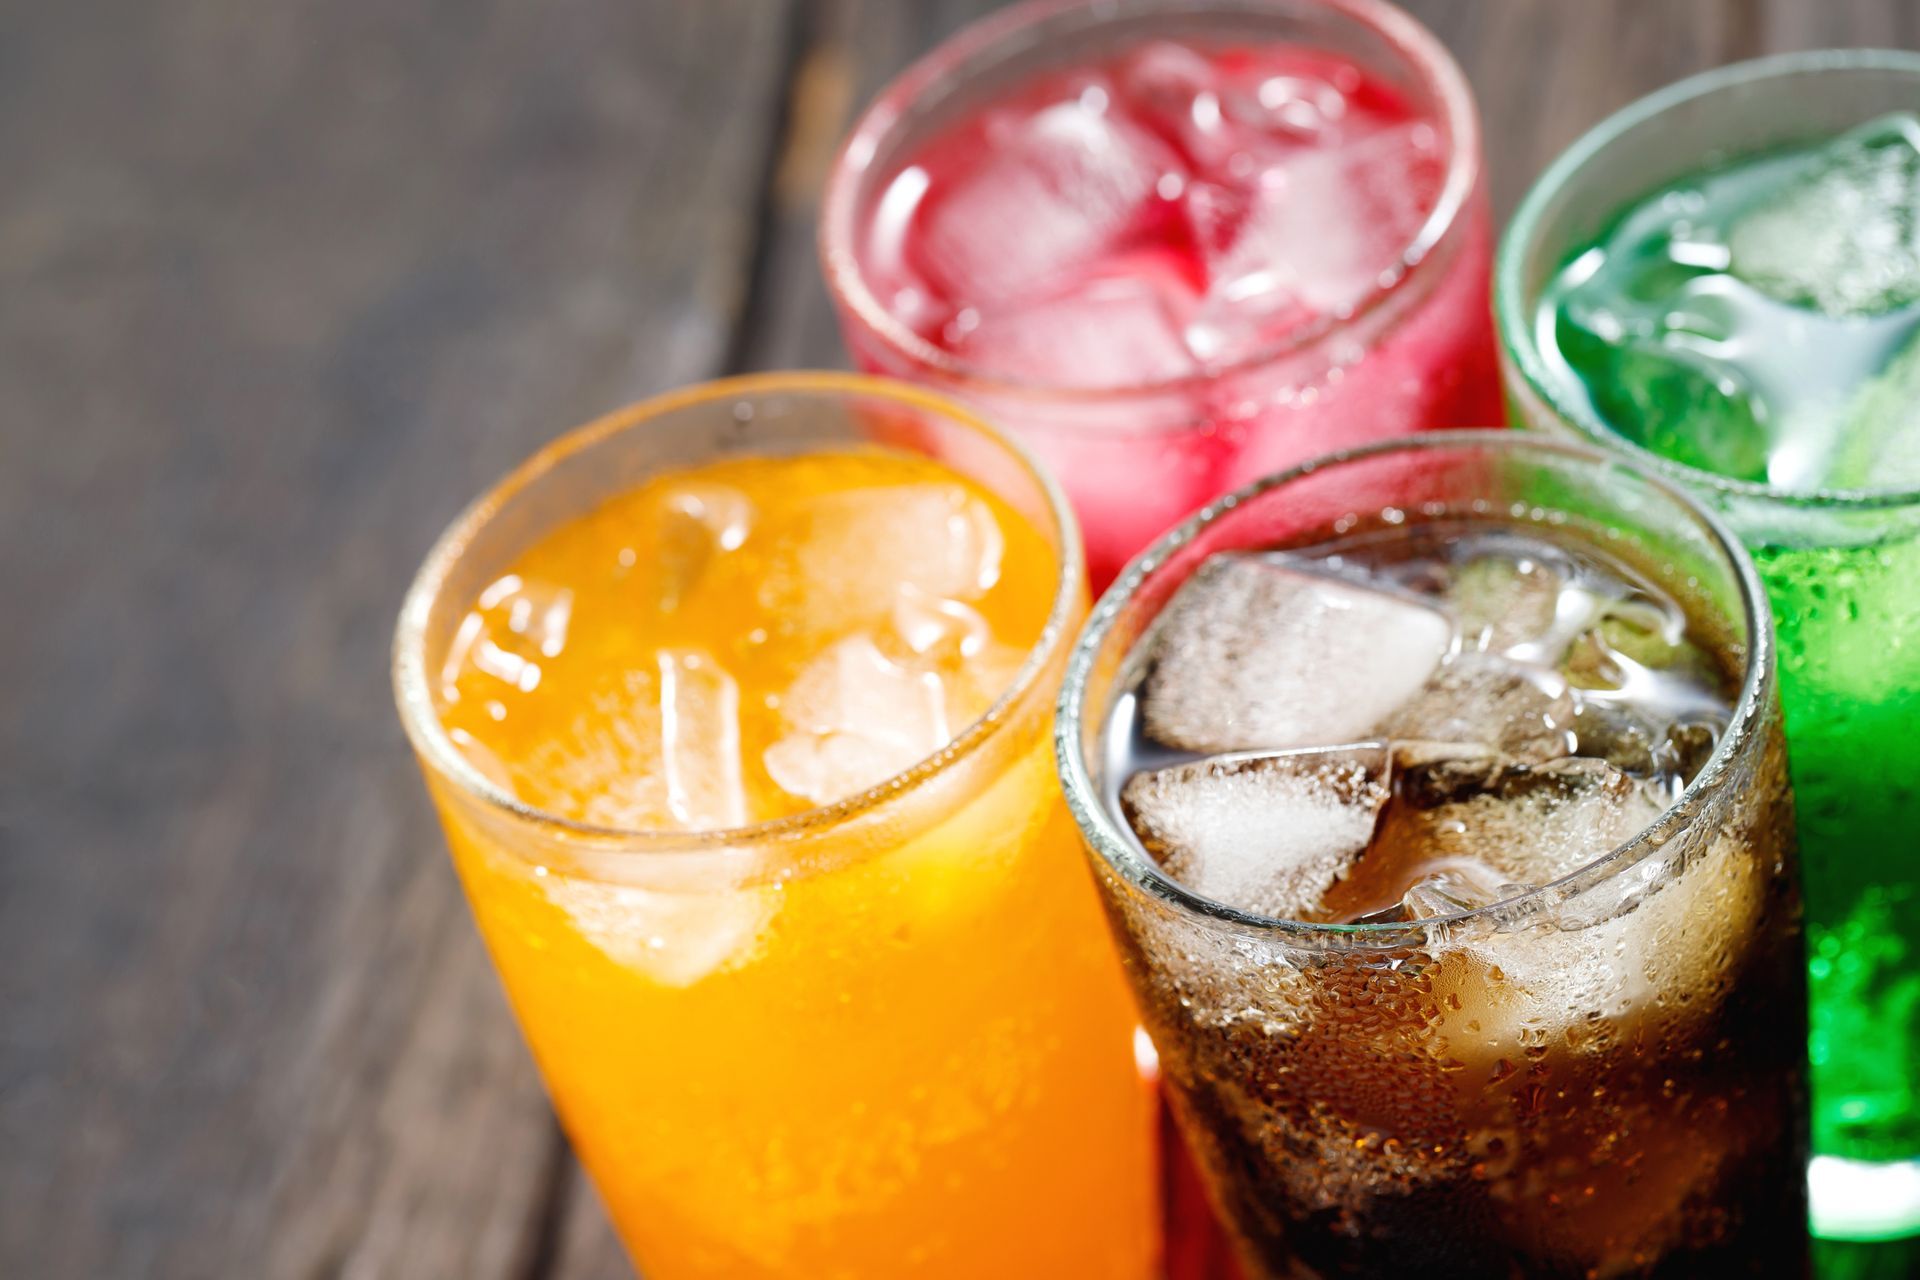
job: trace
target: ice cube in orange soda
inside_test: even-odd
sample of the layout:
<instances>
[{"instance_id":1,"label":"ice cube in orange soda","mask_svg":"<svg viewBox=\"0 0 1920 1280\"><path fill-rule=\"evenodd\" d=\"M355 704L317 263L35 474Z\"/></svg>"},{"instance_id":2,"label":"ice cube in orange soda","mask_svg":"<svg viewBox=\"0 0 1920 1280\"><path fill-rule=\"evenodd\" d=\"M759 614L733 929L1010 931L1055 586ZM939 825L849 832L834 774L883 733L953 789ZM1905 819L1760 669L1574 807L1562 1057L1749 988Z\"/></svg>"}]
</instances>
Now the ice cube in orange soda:
<instances>
[{"instance_id":1,"label":"ice cube in orange soda","mask_svg":"<svg viewBox=\"0 0 1920 1280\"><path fill-rule=\"evenodd\" d=\"M1047 723L1066 645L1054 642L1033 685L946 767L923 771L891 798L766 834L611 853L560 824L531 846L518 825L435 790L473 908L562 1118L637 1262L655 1280L700 1276L1148 1276L1155 1263L1148 1105L1130 1051L1134 1020L1052 770ZM479 595L438 663L440 718L468 759L526 805L577 824L651 832L710 831L796 817L889 782L958 738L1007 690L1041 638L1059 588L1060 552L1028 519L971 479L925 458L866 448L726 458L657 476L539 537Z\"/></svg>"}]
</instances>

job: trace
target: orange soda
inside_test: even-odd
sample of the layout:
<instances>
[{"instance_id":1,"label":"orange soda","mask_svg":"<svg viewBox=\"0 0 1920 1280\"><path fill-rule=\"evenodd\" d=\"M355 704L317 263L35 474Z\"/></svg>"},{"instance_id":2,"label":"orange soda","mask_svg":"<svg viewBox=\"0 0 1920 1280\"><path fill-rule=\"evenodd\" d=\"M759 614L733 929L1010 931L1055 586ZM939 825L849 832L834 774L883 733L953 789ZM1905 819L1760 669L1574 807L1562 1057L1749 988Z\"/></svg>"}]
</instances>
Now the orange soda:
<instances>
[{"instance_id":1,"label":"orange soda","mask_svg":"<svg viewBox=\"0 0 1920 1280\"><path fill-rule=\"evenodd\" d=\"M1055 777L1049 742L1052 696L1085 595L1041 526L974 479L930 458L862 443L792 453L726 456L657 472L535 536L473 595L443 646L424 655L439 726L494 793L487 804L450 774L427 771L472 908L564 1124L637 1263L649 1277L1148 1277L1157 1262L1149 1104L1131 1053L1134 1019Z\"/></svg>"}]
</instances>

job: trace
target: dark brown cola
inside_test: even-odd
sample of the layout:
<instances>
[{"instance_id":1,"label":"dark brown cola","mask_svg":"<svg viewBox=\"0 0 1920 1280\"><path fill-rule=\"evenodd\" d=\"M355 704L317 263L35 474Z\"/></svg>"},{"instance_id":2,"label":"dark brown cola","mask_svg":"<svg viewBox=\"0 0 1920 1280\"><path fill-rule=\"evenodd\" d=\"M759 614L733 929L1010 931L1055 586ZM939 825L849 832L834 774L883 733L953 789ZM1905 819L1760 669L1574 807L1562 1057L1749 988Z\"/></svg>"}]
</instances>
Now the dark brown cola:
<instances>
[{"instance_id":1,"label":"dark brown cola","mask_svg":"<svg viewBox=\"0 0 1920 1280\"><path fill-rule=\"evenodd\" d=\"M1146 853L1196 900L1170 900L1095 862L1173 1105L1252 1276L1791 1276L1805 1273L1804 974L1791 819L1777 709L1742 706L1740 647L1672 582L1569 531L1487 521L1368 533L1282 555L1219 555L1196 572L1144 637L1106 734L1105 799Z\"/></svg>"}]
</instances>

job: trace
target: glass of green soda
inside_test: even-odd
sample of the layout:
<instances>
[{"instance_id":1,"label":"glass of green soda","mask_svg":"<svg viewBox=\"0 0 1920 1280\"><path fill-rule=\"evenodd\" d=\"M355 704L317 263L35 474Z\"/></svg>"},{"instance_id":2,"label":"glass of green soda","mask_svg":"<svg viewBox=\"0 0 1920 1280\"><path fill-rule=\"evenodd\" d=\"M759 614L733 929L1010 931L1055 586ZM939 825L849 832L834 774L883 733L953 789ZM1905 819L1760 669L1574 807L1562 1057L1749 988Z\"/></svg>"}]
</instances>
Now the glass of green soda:
<instances>
[{"instance_id":1,"label":"glass of green soda","mask_svg":"<svg viewBox=\"0 0 1920 1280\"><path fill-rule=\"evenodd\" d=\"M1599 124L1550 167L1524 201L1499 250L1494 288L1507 385L1517 423L1597 440L1687 484L1740 532L1767 580L1775 616L1808 910L1814 1105L1813 1228L1833 1240L1896 1240L1920 1234L1920 55L1863 50L1787 55L1729 66L1670 86Z\"/></svg>"}]
</instances>

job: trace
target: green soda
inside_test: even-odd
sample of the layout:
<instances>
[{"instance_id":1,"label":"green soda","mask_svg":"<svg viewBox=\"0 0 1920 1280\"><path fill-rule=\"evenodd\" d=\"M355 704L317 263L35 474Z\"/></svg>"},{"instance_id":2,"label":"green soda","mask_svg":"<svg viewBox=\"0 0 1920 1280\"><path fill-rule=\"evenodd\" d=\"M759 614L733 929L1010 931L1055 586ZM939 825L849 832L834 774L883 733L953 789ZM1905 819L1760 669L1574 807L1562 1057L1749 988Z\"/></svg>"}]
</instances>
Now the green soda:
<instances>
[{"instance_id":1,"label":"green soda","mask_svg":"<svg viewBox=\"0 0 1920 1280\"><path fill-rule=\"evenodd\" d=\"M1780 642L1782 684L1803 852L1811 976L1816 1228L1846 1239L1896 1238L1920 1230L1920 115L1898 112L1833 138L1720 163L1631 203L1598 238L1572 253L1541 295L1534 333L1550 373L1618 436L1675 462L1731 480L1727 503L1748 503L1739 525L1768 584Z\"/></svg>"}]
</instances>

